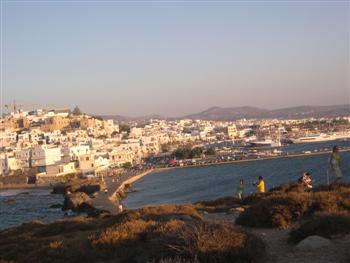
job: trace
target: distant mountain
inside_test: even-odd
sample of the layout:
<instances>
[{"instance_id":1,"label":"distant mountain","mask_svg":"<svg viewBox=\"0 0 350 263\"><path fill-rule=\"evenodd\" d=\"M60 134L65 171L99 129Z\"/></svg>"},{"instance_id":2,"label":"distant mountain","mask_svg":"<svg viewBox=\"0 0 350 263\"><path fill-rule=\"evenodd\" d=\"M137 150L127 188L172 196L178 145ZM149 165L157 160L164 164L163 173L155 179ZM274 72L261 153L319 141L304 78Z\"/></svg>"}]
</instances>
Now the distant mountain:
<instances>
[{"instance_id":1,"label":"distant mountain","mask_svg":"<svg viewBox=\"0 0 350 263\"><path fill-rule=\"evenodd\" d=\"M117 122L130 122L134 121L139 122L146 122L152 119L168 119L168 118L158 115L149 115L143 116L133 117L118 115L103 115L99 117L101 117L104 119L111 119Z\"/></svg>"},{"instance_id":2,"label":"distant mountain","mask_svg":"<svg viewBox=\"0 0 350 263\"><path fill-rule=\"evenodd\" d=\"M245 118L246 119L278 118L289 119L298 119L314 117L316 118L342 116L350 116L350 105L335 105L331 106L303 106L284 108L271 110L248 106L240 107L231 107L227 108L219 107L213 107L201 112L176 118L170 118L158 115L151 115L136 117L130 117L118 115L107 115L99 116L105 119L112 119L118 122L128 122L132 121L141 122L146 122L151 119L162 119L166 120L183 119L194 119L226 121L232 121Z\"/></svg>"},{"instance_id":3,"label":"distant mountain","mask_svg":"<svg viewBox=\"0 0 350 263\"><path fill-rule=\"evenodd\" d=\"M199 113L188 115L182 118L196 119L211 120L216 120L231 121L240 119L244 118L249 119L272 118L284 118L297 119L313 117L317 117L318 118L323 117L350 116L350 105L335 105L333 106L302 106L272 110L263 109L254 107L247 107L249 106L241 107L227 108L215 107L209 108L209 109Z\"/></svg>"},{"instance_id":4,"label":"distant mountain","mask_svg":"<svg viewBox=\"0 0 350 263\"><path fill-rule=\"evenodd\" d=\"M270 113L272 117L277 118L297 118L295 119L302 118L314 117L318 118L325 117L346 116L350 116L350 105L334 105L332 106L303 106L288 108L273 110Z\"/></svg>"},{"instance_id":5,"label":"distant mountain","mask_svg":"<svg viewBox=\"0 0 350 263\"><path fill-rule=\"evenodd\" d=\"M226 120L224 121L235 120L245 118L249 119L252 118L259 118L269 113L269 110L246 106L244 107L227 108L215 107L209 108L209 109L199 113L188 115L182 118L192 119L215 120Z\"/></svg>"}]
</instances>

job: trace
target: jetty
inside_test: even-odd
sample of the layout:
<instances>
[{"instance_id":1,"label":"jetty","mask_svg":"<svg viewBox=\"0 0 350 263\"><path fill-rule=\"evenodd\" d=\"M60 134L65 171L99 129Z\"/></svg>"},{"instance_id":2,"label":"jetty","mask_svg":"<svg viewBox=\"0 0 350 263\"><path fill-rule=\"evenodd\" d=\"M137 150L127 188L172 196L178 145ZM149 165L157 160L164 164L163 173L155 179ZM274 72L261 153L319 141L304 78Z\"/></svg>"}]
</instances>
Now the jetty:
<instances>
[{"instance_id":1,"label":"jetty","mask_svg":"<svg viewBox=\"0 0 350 263\"><path fill-rule=\"evenodd\" d=\"M116 196L124 191L126 185L131 184L154 171L154 169L149 169L151 170L141 171L141 173L134 172L122 174L121 176L115 177L109 177L107 176L103 178L104 182L105 182L106 188L99 192L96 197L92 199L92 204L95 208L108 211L113 214L116 214L120 212L119 206L120 204L120 199Z\"/></svg>"}]
</instances>

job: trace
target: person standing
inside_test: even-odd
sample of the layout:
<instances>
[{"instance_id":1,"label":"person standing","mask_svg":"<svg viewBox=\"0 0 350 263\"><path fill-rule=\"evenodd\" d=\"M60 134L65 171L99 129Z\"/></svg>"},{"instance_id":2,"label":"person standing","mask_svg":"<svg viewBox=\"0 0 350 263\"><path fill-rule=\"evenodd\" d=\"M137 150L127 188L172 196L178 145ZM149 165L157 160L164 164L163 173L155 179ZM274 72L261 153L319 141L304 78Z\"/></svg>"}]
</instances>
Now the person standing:
<instances>
[{"instance_id":1,"label":"person standing","mask_svg":"<svg viewBox=\"0 0 350 263\"><path fill-rule=\"evenodd\" d=\"M240 179L240 181L239 185L236 190L236 193L239 199L243 199L244 197L244 180L242 179Z\"/></svg>"},{"instance_id":2,"label":"person standing","mask_svg":"<svg viewBox=\"0 0 350 263\"><path fill-rule=\"evenodd\" d=\"M335 182L338 182L342 177L342 173L340 168L341 162L341 157L339 153L339 149L336 145L335 147L334 145L332 153L329 160L329 168L328 170L332 177L335 177ZM329 178L327 178L328 182L327 182L329 185Z\"/></svg>"},{"instance_id":3,"label":"person standing","mask_svg":"<svg viewBox=\"0 0 350 263\"><path fill-rule=\"evenodd\" d=\"M259 193L264 193L265 191L265 185L264 180L262 176L259 176L257 184L255 181L253 184L255 186L256 186Z\"/></svg>"}]
</instances>

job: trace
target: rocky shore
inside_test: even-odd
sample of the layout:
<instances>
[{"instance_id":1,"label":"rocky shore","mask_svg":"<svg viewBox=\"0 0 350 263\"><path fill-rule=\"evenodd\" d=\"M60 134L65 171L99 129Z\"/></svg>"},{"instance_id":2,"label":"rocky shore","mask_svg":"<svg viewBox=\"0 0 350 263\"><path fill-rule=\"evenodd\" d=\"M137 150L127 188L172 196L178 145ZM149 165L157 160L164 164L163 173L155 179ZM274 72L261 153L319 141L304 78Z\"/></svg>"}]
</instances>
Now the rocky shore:
<instances>
[{"instance_id":1,"label":"rocky shore","mask_svg":"<svg viewBox=\"0 0 350 263\"><path fill-rule=\"evenodd\" d=\"M52 194L59 194L64 195L64 201L62 207L62 211L72 211L78 213L84 213L90 216L96 217L103 213L108 213L108 211L102 209L98 209L93 206L92 201L95 196L106 188L105 182L99 179L75 179L69 181L65 183L61 183L57 184L53 187Z\"/></svg>"},{"instance_id":2,"label":"rocky shore","mask_svg":"<svg viewBox=\"0 0 350 263\"><path fill-rule=\"evenodd\" d=\"M131 184L154 170L148 170L134 173L126 173L120 176L112 177L85 179L72 179L65 183L59 183L53 186L52 194L59 194L64 195L64 202L62 206L62 211L72 211L76 213L83 213L93 217L108 213L115 214L121 211L119 206L121 199L125 197L128 193L132 191Z\"/></svg>"}]
</instances>

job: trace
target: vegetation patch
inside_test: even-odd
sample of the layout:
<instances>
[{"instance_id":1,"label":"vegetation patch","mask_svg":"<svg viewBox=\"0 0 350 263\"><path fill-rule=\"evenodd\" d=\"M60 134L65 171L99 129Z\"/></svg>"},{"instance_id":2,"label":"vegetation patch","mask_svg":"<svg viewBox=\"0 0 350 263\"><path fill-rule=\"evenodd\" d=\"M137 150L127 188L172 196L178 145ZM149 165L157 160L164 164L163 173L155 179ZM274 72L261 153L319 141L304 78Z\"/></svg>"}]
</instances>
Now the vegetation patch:
<instances>
[{"instance_id":1,"label":"vegetation patch","mask_svg":"<svg viewBox=\"0 0 350 263\"><path fill-rule=\"evenodd\" d=\"M97 219L81 217L59 221L52 224L45 224L41 222L35 222L24 224L18 227L0 231L0 261L29 262L165 262L256 262L264 258L265 252L263 243L258 239L250 235L240 227L220 222L204 222L193 205L178 206L174 205L166 205L156 207L147 207L137 210L126 211L118 215L106 215Z\"/></svg>"},{"instance_id":2,"label":"vegetation patch","mask_svg":"<svg viewBox=\"0 0 350 263\"><path fill-rule=\"evenodd\" d=\"M243 205L241 200L236 197L232 196L228 196L212 201L203 201L194 203L194 205L197 210L204 211L211 213L213 213L228 212L230 209L242 206Z\"/></svg>"},{"instance_id":3,"label":"vegetation patch","mask_svg":"<svg viewBox=\"0 0 350 263\"><path fill-rule=\"evenodd\" d=\"M249 206L237 219L236 223L244 226L257 227L274 227L285 228L289 227L291 223L300 219L304 216L311 216L317 212L337 212L350 211L350 184L346 184L341 184L333 185L330 187L320 187L311 191L305 190L302 186L296 185L284 185L278 188L273 189L266 193L266 194L248 197L242 201L242 203Z\"/></svg>"}]
</instances>

